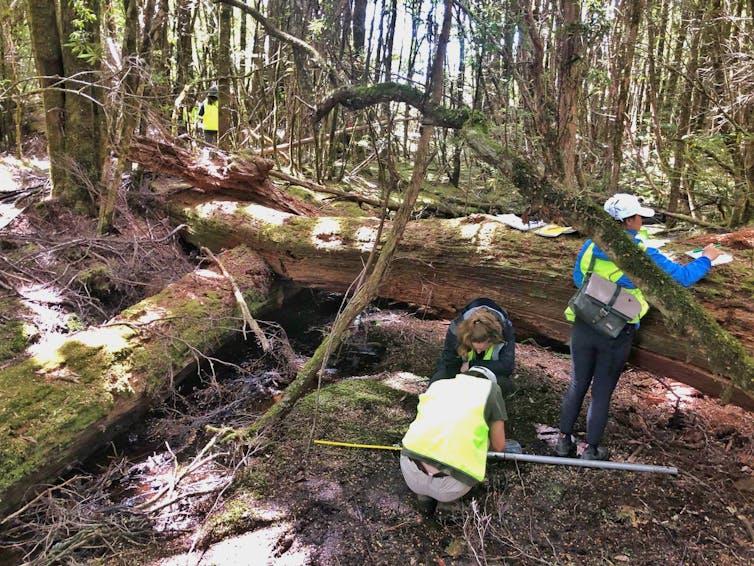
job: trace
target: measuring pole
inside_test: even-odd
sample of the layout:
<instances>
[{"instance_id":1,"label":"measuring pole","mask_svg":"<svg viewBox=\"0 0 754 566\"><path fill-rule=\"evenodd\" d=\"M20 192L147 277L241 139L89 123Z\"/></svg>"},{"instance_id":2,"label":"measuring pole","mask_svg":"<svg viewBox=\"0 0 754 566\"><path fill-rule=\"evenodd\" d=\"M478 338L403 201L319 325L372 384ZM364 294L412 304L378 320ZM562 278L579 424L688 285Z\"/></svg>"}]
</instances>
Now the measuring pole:
<instances>
[{"instance_id":1,"label":"measuring pole","mask_svg":"<svg viewBox=\"0 0 754 566\"><path fill-rule=\"evenodd\" d=\"M638 472L647 472L677 475L678 469L673 467L595 460L586 460L578 458L569 458L489 451L488 458L554 465L620 470ZM329 445L343 447L373 449L393 450L400 451L402 446L394 445L390 446L380 445L359 444L322 440L314 440L314 444Z\"/></svg>"},{"instance_id":2,"label":"measuring pole","mask_svg":"<svg viewBox=\"0 0 754 566\"><path fill-rule=\"evenodd\" d=\"M545 456L499 452L488 452L488 458L519 461L544 464L609 469L639 472L650 472L674 475L678 475L678 468L672 467L660 466L598 460L586 460L578 458L567 458L551 456Z\"/></svg>"}]
</instances>

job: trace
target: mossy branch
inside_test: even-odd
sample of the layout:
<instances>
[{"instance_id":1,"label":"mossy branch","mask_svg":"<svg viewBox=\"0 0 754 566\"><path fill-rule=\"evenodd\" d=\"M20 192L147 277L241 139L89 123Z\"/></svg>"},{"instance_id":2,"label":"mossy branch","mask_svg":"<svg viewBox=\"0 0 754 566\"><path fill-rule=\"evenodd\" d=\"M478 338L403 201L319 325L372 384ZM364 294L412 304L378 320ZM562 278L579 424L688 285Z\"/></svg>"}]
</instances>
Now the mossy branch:
<instances>
[{"instance_id":1,"label":"mossy branch","mask_svg":"<svg viewBox=\"0 0 754 566\"><path fill-rule=\"evenodd\" d=\"M690 292L679 285L632 242L620 225L607 215L589 196L562 188L537 175L528 163L489 137L483 125L469 123L462 130L466 141L482 160L510 177L521 194L532 200L557 208L571 224L579 228L580 232L592 238L645 293L650 302L663 314L668 327L674 335L687 339L688 351L704 352L714 372L729 376L732 384L750 392L754 387L754 360L737 340L722 328L713 317L696 302Z\"/></svg>"}]
</instances>

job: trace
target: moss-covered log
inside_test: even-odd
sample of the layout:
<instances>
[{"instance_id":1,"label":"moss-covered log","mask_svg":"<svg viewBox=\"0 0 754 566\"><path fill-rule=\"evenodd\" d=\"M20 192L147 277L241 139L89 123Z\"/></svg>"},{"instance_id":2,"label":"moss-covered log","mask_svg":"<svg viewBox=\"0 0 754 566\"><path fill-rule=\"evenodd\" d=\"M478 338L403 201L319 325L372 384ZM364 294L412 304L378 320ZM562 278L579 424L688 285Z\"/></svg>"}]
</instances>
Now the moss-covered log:
<instances>
[{"instance_id":1,"label":"moss-covered log","mask_svg":"<svg viewBox=\"0 0 754 566\"><path fill-rule=\"evenodd\" d=\"M574 259L583 237L545 238L514 230L483 215L450 220L420 220L409 224L390 270L378 293L382 297L424 305L449 315L471 298L482 295L492 297L509 309L519 330L566 342L570 328L563 318L563 309L574 291L571 274ZM195 243L215 249L245 243L263 255L278 273L300 284L343 293L358 274L375 238L378 221L373 219L296 217L256 206L185 192L170 198L175 221L188 224L188 238ZM721 395L731 384L731 374L713 371L708 353L669 331L667 320L656 307L643 320L631 361L638 366L681 380L710 395ZM716 268L689 291L726 330L739 339L748 353L754 351L754 303L751 298L753 281L748 262L739 261ZM743 383L732 389L731 402L754 410L754 388ZM677 244L666 249L678 253L678 262L685 256L680 252L695 246Z\"/></svg>"},{"instance_id":2,"label":"moss-covered log","mask_svg":"<svg viewBox=\"0 0 754 566\"><path fill-rule=\"evenodd\" d=\"M173 385L194 369L201 353L210 353L241 329L240 310L229 279L212 269L199 269L166 288L162 292L135 305L105 325L37 345L26 359L0 369L0 517L29 496L38 483L50 480L106 442L124 425L162 396ZM278 304L280 298L274 288L274 274L259 256L241 247L221 255L222 263L244 293L250 312L257 315Z\"/></svg>"}]
</instances>

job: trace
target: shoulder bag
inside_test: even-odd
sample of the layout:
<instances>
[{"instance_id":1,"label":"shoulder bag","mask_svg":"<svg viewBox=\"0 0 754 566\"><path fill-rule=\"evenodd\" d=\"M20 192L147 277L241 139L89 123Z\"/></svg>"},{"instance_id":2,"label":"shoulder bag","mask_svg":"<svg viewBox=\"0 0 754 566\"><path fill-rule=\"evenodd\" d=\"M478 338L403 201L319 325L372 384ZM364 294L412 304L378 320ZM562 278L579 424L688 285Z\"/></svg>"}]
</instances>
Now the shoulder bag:
<instances>
[{"instance_id":1,"label":"shoulder bag","mask_svg":"<svg viewBox=\"0 0 754 566\"><path fill-rule=\"evenodd\" d=\"M593 254L590 263L581 286L569 301L569 305L578 319L588 324L598 331L612 338L617 337L628 322L640 314L641 310L641 304L635 296L613 282L593 272L595 258Z\"/></svg>"}]
</instances>

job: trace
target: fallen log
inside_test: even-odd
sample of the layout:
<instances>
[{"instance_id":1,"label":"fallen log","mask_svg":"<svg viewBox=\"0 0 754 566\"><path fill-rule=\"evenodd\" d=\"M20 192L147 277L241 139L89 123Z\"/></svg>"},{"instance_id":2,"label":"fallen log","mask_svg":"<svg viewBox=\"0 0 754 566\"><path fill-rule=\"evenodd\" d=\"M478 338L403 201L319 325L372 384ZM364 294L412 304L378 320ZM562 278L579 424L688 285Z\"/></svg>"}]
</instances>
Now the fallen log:
<instances>
[{"instance_id":1,"label":"fallen log","mask_svg":"<svg viewBox=\"0 0 754 566\"><path fill-rule=\"evenodd\" d=\"M196 152L168 142L142 136L132 140L129 151L129 159L151 171L179 178L194 187L209 191L220 191L232 193L241 198L253 201L271 208L296 214L317 216L318 212L317 208L286 193L276 186L269 178L269 173L274 165L273 161L254 155L233 156L216 149L207 150L206 154Z\"/></svg>"},{"instance_id":2,"label":"fallen log","mask_svg":"<svg viewBox=\"0 0 754 566\"><path fill-rule=\"evenodd\" d=\"M38 484L53 479L106 443L117 433L164 396L169 389L194 370L202 358L239 333L243 324L231 281L216 269L197 269L160 293L133 306L107 324L36 345L25 359L0 369L0 517L26 499ZM221 255L222 264L243 293L250 312L256 316L278 306L282 298L274 284L274 274L259 256L242 246Z\"/></svg>"},{"instance_id":3,"label":"fallen log","mask_svg":"<svg viewBox=\"0 0 754 566\"><path fill-rule=\"evenodd\" d=\"M574 290L571 275L574 258L583 239L579 237L544 238L512 229L485 216L479 215L459 219L415 221L409 224L389 272L379 290L379 296L428 307L449 316L472 297L484 295L494 299L507 308L520 332L567 342L570 327L563 318L563 310ZM362 268L362 263L372 246L378 220L367 218L303 218L208 195L185 192L170 197L170 210L175 222L188 224L187 238L196 245L219 249L245 243L260 253L279 274L301 285L344 293ZM709 360L686 341L671 334L660 312L654 308L644 319L630 360L638 366L684 382L707 394L718 396L730 391L730 402L754 411L754 388L731 386L731 376L710 371ZM750 352L754 351L754 307L743 289L749 276L745 262L734 262L717 268L690 290L702 306ZM682 256L681 250L693 247L679 243L662 249Z\"/></svg>"}]
</instances>

